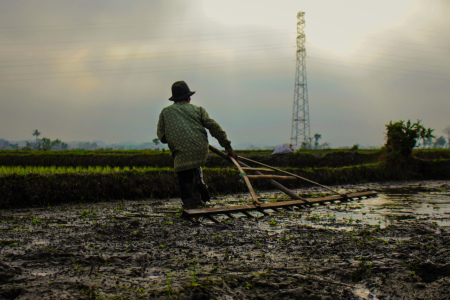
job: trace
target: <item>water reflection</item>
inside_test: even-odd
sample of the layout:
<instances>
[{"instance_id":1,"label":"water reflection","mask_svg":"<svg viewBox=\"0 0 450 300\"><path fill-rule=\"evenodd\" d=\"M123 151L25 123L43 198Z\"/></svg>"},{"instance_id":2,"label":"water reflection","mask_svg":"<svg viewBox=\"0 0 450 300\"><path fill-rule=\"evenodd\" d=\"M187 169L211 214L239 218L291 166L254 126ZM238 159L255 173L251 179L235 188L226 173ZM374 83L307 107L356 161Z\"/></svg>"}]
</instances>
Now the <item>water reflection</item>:
<instances>
[{"instance_id":1,"label":"water reflection","mask_svg":"<svg viewBox=\"0 0 450 300\"><path fill-rule=\"evenodd\" d=\"M301 224L317 227L328 228L352 229L352 225L359 224L366 224L383 228L391 224L402 222L412 222L422 220L432 222L439 226L450 226L450 181L428 181L426 182L419 182L379 184L371 184L355 186L342 186L339 190L350 192L365 190L374 190L378 191L378 197L344 203L336 203L320 206L315 206L301 210L296 208L292 211L272 212L270 216L263 218L262 214L255 212L251 214L257 218L261 216L258 226L272 232L278 232L284 228ZM252 202L248 197L242 195L223 198L216 205L233 204L238 199L242 202ZM283 196L279 192L262 194L263 201L273 201ZM318 189L312 188L307 191L301 190L295 192L305 195L309 193L323 196L325 191Z\"/></svg>"}]
</instances>

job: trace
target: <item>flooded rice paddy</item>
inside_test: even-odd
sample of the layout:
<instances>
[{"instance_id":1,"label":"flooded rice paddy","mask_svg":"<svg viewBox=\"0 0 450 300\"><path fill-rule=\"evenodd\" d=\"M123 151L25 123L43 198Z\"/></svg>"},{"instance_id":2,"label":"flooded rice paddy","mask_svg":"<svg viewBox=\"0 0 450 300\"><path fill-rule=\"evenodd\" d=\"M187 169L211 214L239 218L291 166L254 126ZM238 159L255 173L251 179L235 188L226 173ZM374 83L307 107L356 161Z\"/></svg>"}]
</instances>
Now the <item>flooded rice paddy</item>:
<instances>
[{"instance_id":1,"label":"flooded rice paddy","mask_svg":"<svg viewBox=\"0 0 450 300\"><path fill-rule=\"evenodd\" d=\"M352 185L333 187L340 193L348 193L360 191L378 191L378 197L341 203L328 203L324 205L317 205L304 209L293 208L293 211L286 211L282 213L276 213L263 219L272 218L281 220L284 225L290 224L295 225L302 224L317 227L339 229L351 229L351 224L364 224L373 225L383 228L396 222L411 221L428 221L439 226L450 226L450 181L423 181L419 182L371 184L361 185ZM244 194L222 197L212 202L211 207L216 207L235 204L252 203L249 195ZM330 192L319 187L299 190L295 192L306 198L330 196ZM270 193L260 193L261 202L270 202L288 200L290 199L281 192L272 192ZM256 212L251 213L256 218L262 218L263 214ZM245 217L242 213L234 216ZM225 216L222 220L227 219Z\"/></svg>"},{"instance_id":2,"label":"flooded rice paddy","mask_svg":"<svg viewBox=\"0 0 450 300\"><path fill-rule=\"evenodd\" d=\"M241 217L231 220L226 217L217 217L222 223L216 224L206 220L198 224L179 218L180 199L105 202L64 205L52 207L5 210L0 210L0 299L269 299L447 299L450 289L450 181L427 181L423 182L390 183L340 186L332 187L340 192L377 191L378 197L356 201L323 205L289 211L271 212L269 216L253 213L254 218ZM232 205L251 202L247 193L217 197L212 200L211 206ZM304 197L321 197L329 194L320 188L309 188L295 191ZM287 198L277 192L260 192L261 201L282 201Z\"/></svg>"}]
</instances>

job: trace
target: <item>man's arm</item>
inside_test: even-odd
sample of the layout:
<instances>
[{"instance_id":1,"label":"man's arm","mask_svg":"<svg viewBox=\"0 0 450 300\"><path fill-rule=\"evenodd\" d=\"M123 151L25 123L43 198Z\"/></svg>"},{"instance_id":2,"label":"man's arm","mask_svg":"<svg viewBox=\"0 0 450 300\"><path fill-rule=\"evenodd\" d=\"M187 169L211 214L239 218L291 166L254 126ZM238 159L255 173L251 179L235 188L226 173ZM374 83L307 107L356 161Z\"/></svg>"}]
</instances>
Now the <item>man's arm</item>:
<instances>
[{"instance_id":1,"label":"man's arm","mask_svg":"<svg viewBox=\"0 0 450 300\"><path fill-rule=\"evenodd\" d=\"M219 144L223 147L224 147L228 154L234 158L238 158L231 146L231 142L228 139L226 133L216 121L209 117L208 113L203 108L199 108L201 109L201 117L202 125L209 130L210 134L219 141Z\"/></svg>"},{"instance_id":2,"label":"man's arm","mask_svg":"<svg viewBox=\"0 0 450 300\"><path fill-rule=\"evenodd\" d=\"M161 112L159 116L159 119L157 127L157 135L161 143L167 143L166 137L165 134L165 126L163 113Z\"/></svg>"}]
</instances>

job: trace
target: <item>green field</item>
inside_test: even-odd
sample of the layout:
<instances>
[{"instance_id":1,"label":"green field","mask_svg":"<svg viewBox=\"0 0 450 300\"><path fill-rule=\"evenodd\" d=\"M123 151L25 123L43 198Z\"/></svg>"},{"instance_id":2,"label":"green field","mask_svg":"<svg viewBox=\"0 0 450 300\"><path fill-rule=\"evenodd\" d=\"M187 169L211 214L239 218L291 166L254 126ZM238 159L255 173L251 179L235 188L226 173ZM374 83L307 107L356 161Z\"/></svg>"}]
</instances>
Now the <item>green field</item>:
<instances>
[{"instance_id":1,"label":"green field","mask_svg":"<svg viewBox=\"0 0 450 300\"><path fill-rule=\"evenodd\" d=\"M106 174L132 171L134 172L161 171L163 172L171 170L167 166L166 168L150 167L134 167L136 166L128 167L129 166L121 167L99 166L92 166L84 167L80 166L74 167L48 166L0 166L0 176L6 176L15 174L17 175L38 174L42 175L59 174L84 174L88 175L95 174Z\"/></svg>"},{"instance_id":2,"label":"green field","mask_svg":"<svg viewBox=\"0 0 450 300\"><path fill-rule=\"evenodd\" d=\"M92 202L113 200L150 199L160 199L178 197L178 191L176 175L173 171L173 161L169 151L86 151L0 151L0 208L54 205L73 202ZM278 167L320 183L328 185L399 180L450 179L450 150L414 150L415 158L407 169L394 169L380 161L380 150L370 150L347 151L340 150L312 150L284 155L270 155L271 151L237 151L239 155L273 166ZM205 179L213 195L248 192L240 179L239 172L227 161L210 152L204 171ZM289 188L301 188L310 184L303 181L289 181L282 183ZM265 180L256 180L253 185L259 190L273 189Z\"/></svg>"}]
</instances>

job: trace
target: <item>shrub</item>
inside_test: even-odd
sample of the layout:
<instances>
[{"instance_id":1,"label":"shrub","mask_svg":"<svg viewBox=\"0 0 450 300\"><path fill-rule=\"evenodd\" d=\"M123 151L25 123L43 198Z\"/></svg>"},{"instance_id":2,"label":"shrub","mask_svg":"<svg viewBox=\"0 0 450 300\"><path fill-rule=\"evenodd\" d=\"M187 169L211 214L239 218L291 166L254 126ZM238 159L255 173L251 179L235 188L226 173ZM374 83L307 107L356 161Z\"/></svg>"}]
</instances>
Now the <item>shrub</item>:
<instances>
[{"instance_id":1,"label":"shrub","mask_svg":"<svg viewBox=\"0 0 450 300\"><path fill-rule=\"evenodd\" d=\"M414 123L409 120L405 123L404 121L400 121L393 123L392 121L386 125L387 133L386 132L387 140L385 146L385 155L389 162L399 162L407 160L411 157L412 151L420 138L424 139L434 137L431 133L435 130L429 128L427 129L420 124L420 120Z\"/></svg>"}]
</instances>

